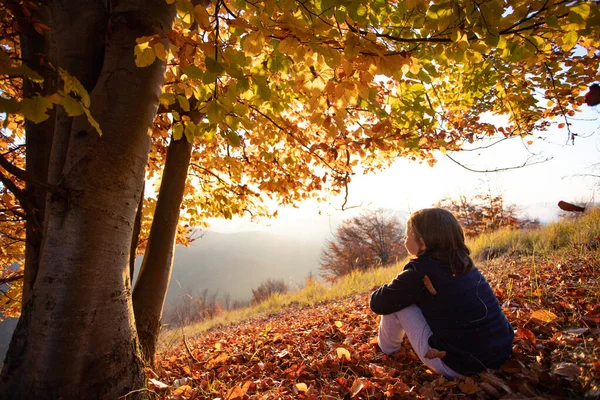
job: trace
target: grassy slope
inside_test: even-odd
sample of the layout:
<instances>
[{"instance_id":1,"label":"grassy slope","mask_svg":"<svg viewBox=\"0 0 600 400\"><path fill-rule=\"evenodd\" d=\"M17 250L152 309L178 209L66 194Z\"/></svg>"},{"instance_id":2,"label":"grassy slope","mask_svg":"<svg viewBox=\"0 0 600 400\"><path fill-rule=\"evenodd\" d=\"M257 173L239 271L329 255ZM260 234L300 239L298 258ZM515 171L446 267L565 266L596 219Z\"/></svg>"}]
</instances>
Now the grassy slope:
<instances>
[{"instance_id":1,"label":"grassy slope","mask_svg":"<svg viewBox=\"0 0 600 400\"><path fill-rule=\"evenodd\" d=\"M392 357L383 356L373 341L376 335L377 319L367 308L369 289L392 279L402 269L401 265L348 275L331 288L315 281L299 292L274 297L255 307L222 314L215 320L184 328L188 340L182 340L181 330L163 334L163 351L157 359L157 367L149 375L171 386L158 394L163 398L350 398L385 398L392 397L437 398L447 396L479 398L509 397L578 398L598 395L600 380L599 299L600 287L600 210L593 210L582 218L556 223L535 231L505 231L482 237L470 243L478 265L491 283L510 321L517 332L512 359L500 370L482 374L471 379L448 380L430 374L407 345L405 351Z\"/></svg>"}]
</instances>

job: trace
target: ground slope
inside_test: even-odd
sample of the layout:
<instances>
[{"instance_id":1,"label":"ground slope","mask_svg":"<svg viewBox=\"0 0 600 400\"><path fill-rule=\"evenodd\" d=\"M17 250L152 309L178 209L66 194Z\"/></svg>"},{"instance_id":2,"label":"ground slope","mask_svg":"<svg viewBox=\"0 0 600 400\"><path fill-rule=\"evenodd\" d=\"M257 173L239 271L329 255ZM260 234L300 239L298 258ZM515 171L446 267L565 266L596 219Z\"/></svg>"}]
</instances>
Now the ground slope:
<instances>
[{"instance_id":1,"label":"ground slope","mask_svg":"<svg viewBox=\"0 0 600 400\"><path fill-rule=\"evenodd\" d=\"M567 256L538 257L520 256L491 260L481 266L495 290L516 333L512 358L499 370L485 372L475 377L450 380L434 375L424 367L406 342L403 350L390 357L383 355L375 344L377 317L368 310L368 293L307 307L290 307L286 312L211 330L197 337L184 339L158 356L156 369L147 371L150 381L148 390L160 399L294 399L472 398L531 398L558 399L597 398L600 394L600 307L600 266L598 249L587 249Z\"/></svg>"}]
</instances>

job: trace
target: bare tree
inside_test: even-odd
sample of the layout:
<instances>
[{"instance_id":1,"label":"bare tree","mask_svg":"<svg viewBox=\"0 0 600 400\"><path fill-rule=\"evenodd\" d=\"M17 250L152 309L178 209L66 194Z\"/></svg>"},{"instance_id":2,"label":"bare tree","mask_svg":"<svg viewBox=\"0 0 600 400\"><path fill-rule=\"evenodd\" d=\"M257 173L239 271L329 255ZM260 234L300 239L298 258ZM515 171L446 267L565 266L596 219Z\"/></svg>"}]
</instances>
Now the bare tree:
<instances>
[{"instance_id":1,"label":"bare tree","mask_svg":"<svg viewBox=\"0 0 600 400\"><path fill-rule=\"evenodd\" d=\"M436 203L435 206L440 207L452 212L457 218L461 224L467 237L474 237L482 233L496 230L503 227L521 228L528 227L533 227L539 225L539 221L518 216L518 207L513 204L506 204L502 194L494 194L490 187L471 197L460 195L458 199L452 198L445 198Z\"/></svg>"},{"instance_id":2,"label":"bare tree","mask_svg":"<svg viewBox=\"0 0 600 400\"><path fill-rule=\"evenodd\" d=\"M286 293L289 289L286 283L283 280L269 279L262 283L258 288L252 290L253 296L252 303L257 304L267 299L276 293Z\"/></svg>"},{"instance_id":3,"label":"bare tree","mask_svg":"<svg viewBox=\"0 0 600 400\"><path fill-rule=\"evenodd\" d=\"M404 223L390 209L366 210L358 216L345 220L335 233L333 239L328 241L320 256L320 273L326 280L331 281L354 270L362 270L381 265L388 265L396 262L407 254L403 244Z\"/></svg>"}]
</instances>

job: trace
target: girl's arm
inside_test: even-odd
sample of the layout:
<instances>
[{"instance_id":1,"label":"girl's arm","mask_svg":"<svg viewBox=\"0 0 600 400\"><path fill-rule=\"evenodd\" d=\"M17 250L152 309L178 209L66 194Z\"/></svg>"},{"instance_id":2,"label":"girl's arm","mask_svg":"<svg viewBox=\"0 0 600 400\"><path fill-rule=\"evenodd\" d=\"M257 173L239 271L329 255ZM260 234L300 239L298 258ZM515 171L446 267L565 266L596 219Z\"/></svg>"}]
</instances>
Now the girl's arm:
<instances>
[{"instance_id":1,"label":"girl's arm","mask_svg":"<svg viewBox=\"0 0 600 400\"><path fill-rule=\"evenodd\" d=\"M421 297L425 289L423 282L424 275L416 270L409 264L391 283L382 286L371 294L370 305L371 310L377 314L386 315L399 311L408 306L416 303Z\"/></svg>"}]
</instances>

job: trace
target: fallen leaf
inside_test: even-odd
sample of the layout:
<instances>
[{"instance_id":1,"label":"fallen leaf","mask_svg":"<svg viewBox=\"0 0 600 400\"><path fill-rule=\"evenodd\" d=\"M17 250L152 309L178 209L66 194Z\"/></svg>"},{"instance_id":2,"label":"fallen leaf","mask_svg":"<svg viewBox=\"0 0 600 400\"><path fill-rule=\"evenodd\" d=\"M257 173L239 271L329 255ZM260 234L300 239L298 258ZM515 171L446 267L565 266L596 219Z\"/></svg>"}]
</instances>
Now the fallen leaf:
<instances>
[{"instance_id":1,"label":"fallen leaf","mask_svg":"<svg viewBox=\"0 0 600 400\"><path fill-rule=\"evenodd\" d=\"M335 321L335 323L334 323L337 328L342 328L343 324L341 321Z\"/></svg>"},{"instance_id":2,"label":"fallen leaf","mask_svg":"<svg viewBox=\"0 0 600 400\"><path fill-rule=\"evenodd\" d=\"M558 318L558 316L552 312L547 310L535 310L531 315L531 319L533 319L543 323L550 323L554 321L554 320Z\"/></svg>"},{"instance_id":3,"label":"fallen leaf","mask_svg":"<svg viewBox=\"0 0 600 400\"><path fill-rule=\"evenodd\" d=\"M242 387L235 385L237 386L235 386L229 390L225 398L226 400L230 400L239 399L245 396L247 392L247 387Z\"/></svg>"},{"instance_id":4,"label":"fallen leaf","mask_svg":"<svg viewBox=\"0 0 600 400\"><path fill-rule=\"evenodd\" d=\"M600 326L600 308L597 308L597 309L588 312L581 318L589 325L596 326Z\"/></svg>"},{"instance_id":5,"label":"fallen leaf","mask_svg":"<svg viewBox=\"0 0 600 400\"><path fill-rule=\"evenodd\" d=\"M497 388L500 388L507 392L507 393L512 394L513 392L507 384L501 379L491 373L487 372L482 372L481 374L480 372L480 377L486 382Z\"/></svg>"},{"instance_id":6,"label":"fallen leaf","mask_svg":"<svg viewBox=\"0 0 600 400\"><path fill-rule=\"evenodd\" d=\"M191 394L192 388L191 386L187 385L183 385L179 387L173 392L173 396L177 397L182 396L188 396Z\"/></svg>"},{"instance_id":7,"label":"fallen leaf","mask_svg":"<svg viewBox=\"0 0 600 400\"><path fill-rule=\"evenodd\" d=\"M501 370L505 372L512 373L519 373L523 371L524 370L524 366L523 365L519 360L515 359L511 359L505 363L501 366Z\"/></svg>"},{"instance_id":8,"label":"fallen leaf","mask_svg":"<svg viewBox=\"0 0 600 400\"><path fill-rule=\"evenodd\" d=\"M501 396L500 392L493 386L489 383L485 382L480 382L479 384L484 391L496 398L500 398Z\"/></svg>"},{"instance_id":9,"label":"fallen leaf","mask_svg":"<svg viewBox=\"0 0 600 400\"><path fill-rule=\"evenodd\" d=\"M463 393L468 394L474 394L482 390L482 388L477 384L476 384L472 378L467 377L465 381L463 382L459 382L458 386Z\"/></svg>"},{"instance_id":10,"label":"fallen leaf","mask_svg":"<svg viewBox=\"0 0 600 400\"><path fill-rule=\"evenodd\" d=\"M154 389L161 391L160 390L168 389L166 388L170 387L166 384L153 378L150 378L149 381L154 387Z\"/></svg>"},{"instance_id":11,"label":"fallen leaf","mask_svg":"<svg viewBox=\"0 0 600 400\"><path fill-rule=\"evenodd\" d=\"M364 384L362 380L360 379L356 379L353 384L350 390L350 396L351 398L355 396L364 388Z\"/></svg>"},{"instance_id":12,"label":"fallen leaf","mask_svg":"<svg viewBox=\"0 0 600 400\"><path fill-rule=\"evenodd\" d=\"M534 333L530 330L526 328L518 327L517 326L516 335L516 336L520 338L527 339L530 343L535 345L536 343L536 338Z\"/></svg>"},{"instance_id":13,"label":"fallen leaf","mask_svg":"<svg viewBox=\"0 0 600 400\"><path fill-rule=\"evenodd\" d=\"M223 363L229 359L228 355L224 353L223 353L208 361L207 366L208 369L211 369L218 365L219 365Z\"/></svg>"},{"instance_id":14,"label":"fallen leaf","mask_svg":"<svg viewBox=\"0 0 600 400\"><path fill-rule=\"evenodd\" d=\"M565 333L577 336L580 336L587 332L589 330L586 328L572 328L562 331Z\"/></svg>"},{"instance_id":15,"label":"fallen leaf","mask_svg":"<svg viewBox=\"0 0 600 400\"><path fill-rule=\"evenodd\" d=\"M296 385L295 385L298 391L303 392L307 392L308 390L308 386L304 383L296 383Z\"/></svg>"},{"instance_id":16,"label":"fallen leaf","mask_svg":"<svg viewBox=\"0 0 600 400\"><path fill-rule=\"evenodd\" d=\"M347 361L351 361L351 353L346 349L341 347L336 349L336 354L337 352L338 359L342 360L344 359Z\"/></svg>"},{"instance_id":17,"label":"fallen leaf","mask_svg":"<svg viewBox=\"0 0 600 400\"><path fill-rule=\"evenodd\" d=\"M187 385L188 381L188 378L186 377L178 379L176 379L173 383L173 387L175 388L179 388L180 386Z\"/></svg>"},{"instance_id":18,"label":"fallen leaf","mask_svg":"<svg viewBox=\"0 0 600 400\"><path fill-rule=\"evenodd\" d=\"M425 286L431 295L437 295L437 292L434 287L428 275L425 275L423 279L424 286Z\"/></svg>"},{"instance_id":19,"label":"fallen leaf","mask_svg":"<svg viewBox=\"0 0 600 400\"><path fill-rule=\"evenodd\" d=\"M433 348L430 348L425 355L425 357L429 359L442 358L446 356L446 352L445 351L441 351Z\"/></svg>"},{"instance_id":20,"label":"fallen leaf","mask_svg":"<svg viewBox=\"0 0 600 400\"><path fill-rule=\"evenodd\" d=\"M578 377L581 372L581 368L577 365L573 363L563 362L556 364L552 365L551 372L554 374L562 376L571 379Z\"/></svg>"}]
</instances>

